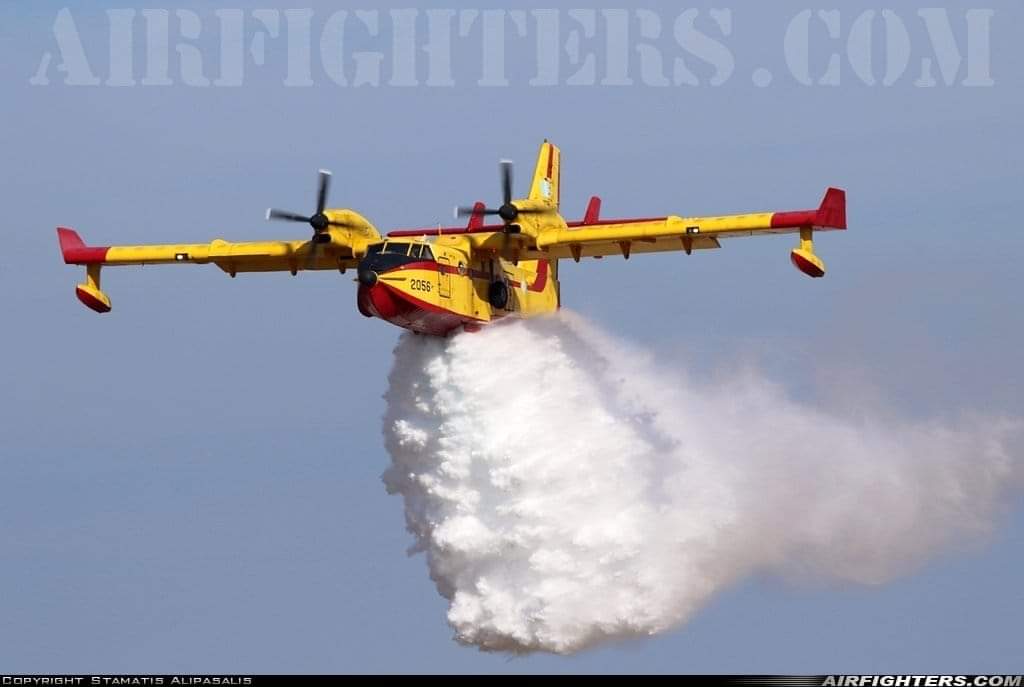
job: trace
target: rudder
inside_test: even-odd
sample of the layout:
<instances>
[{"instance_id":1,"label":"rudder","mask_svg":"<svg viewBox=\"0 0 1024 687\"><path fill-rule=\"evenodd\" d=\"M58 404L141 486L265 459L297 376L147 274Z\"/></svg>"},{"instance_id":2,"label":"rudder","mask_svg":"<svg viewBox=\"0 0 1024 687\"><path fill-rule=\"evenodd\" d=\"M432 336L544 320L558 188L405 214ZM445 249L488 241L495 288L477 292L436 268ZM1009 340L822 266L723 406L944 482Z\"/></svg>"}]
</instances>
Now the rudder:
<instances>
[{"instance_id":1,"label":"rudder","mask_svg":"<svg viewBox=\"0 0 1024 687\"><path fill-rule=\"evenodd\" d=\"M536 165L530 189L529 199L547 202L557 208L560 201L560 151L558 147L546 140L542 144L539 151Z\"/></svg>"}]
</instances>

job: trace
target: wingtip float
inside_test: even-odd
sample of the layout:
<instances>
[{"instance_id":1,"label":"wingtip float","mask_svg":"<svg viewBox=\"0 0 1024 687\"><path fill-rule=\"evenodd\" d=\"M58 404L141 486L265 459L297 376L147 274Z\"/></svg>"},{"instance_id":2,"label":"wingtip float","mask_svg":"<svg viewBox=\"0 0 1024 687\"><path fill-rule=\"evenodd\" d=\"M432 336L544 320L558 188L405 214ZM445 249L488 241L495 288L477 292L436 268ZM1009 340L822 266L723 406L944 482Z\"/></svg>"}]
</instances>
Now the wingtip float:
<instances>
[{"instance_id":1,"label":"wingtip float","mask_svg":"<svg viewBox=\"0 0 1024 687\"><path fill-rule=\"evenodd\" d=\"M719 249L720 239L759 234L798 233L799 245L789 254L794 267L809 277L824 277L826 266L814 250L814 232L847 229L845 191L830 187L818 209L704 217L671 216L618 219L601 219L601 198L591 197L582 221L566 221L560 213L560 149L545 140L540 149L527 198L513 198L513 166L505 159L499 164L502 198L497 208L480 202L456 209L456 215L469 218L464 226L394 230L383 237L368 220L354 210L326 208L331 173L320 170L315 211L308 215L273 209L267 210L267 219L306 223L314 230L310 239L235 243L217 239L209 243L89 247L72 228L56 229L64 263L86 267L85 281L75 287L78 300L96 312L110 312L111 302L100 286L100 271L103 266L178 263L214 264L233 277L239 272L330 270L357 270L357 307L361 313L419 333L444 335L459 327L469 330L507 316L526 317L551 312L560 307L558 261L633 255L656 252Z\"/></svg>"}]
</instances>

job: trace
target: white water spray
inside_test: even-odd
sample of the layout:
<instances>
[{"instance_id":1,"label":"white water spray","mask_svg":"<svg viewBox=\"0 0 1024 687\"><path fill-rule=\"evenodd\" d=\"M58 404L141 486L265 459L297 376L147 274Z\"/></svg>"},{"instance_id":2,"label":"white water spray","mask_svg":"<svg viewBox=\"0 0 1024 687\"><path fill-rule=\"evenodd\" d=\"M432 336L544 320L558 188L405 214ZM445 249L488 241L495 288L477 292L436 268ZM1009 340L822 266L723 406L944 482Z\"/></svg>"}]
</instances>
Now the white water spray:
<instances>
[{"instance_id":1,"label":"white water spray","mask_svg":"<svg viewBox=\"0 0 1024 687\"><path fill-rule=\"evenodd\" d=\"M657 633L686 621L720 589L755 571L877 584L907 570L944 546L985 536L1024 471L1019 455L1008 448L1020 428L1013 423L980 420L956 427L847 419L792 402L775 386L750 374L715 388L690 382L676 360L648 360L567 312L556 317L495 325L477 334L441 339L404 335L398 344L388 392L384 433L392 464L383 477L390 492L403 495L407 522L441 594L450 601L448 617L458 640L492 650L572 652L604 640Z\"/></svg>"}]
</instances>

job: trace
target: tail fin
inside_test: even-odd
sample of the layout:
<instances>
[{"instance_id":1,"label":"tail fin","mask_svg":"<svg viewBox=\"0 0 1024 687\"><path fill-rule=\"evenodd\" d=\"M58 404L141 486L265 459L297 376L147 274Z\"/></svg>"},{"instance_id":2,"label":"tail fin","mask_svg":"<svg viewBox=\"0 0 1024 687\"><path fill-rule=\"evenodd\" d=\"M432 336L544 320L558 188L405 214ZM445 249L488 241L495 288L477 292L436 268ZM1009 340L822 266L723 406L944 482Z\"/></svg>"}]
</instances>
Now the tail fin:
<instances>
[{"instance_id":1,"label":"tail fin","mask_svg":"<svg viewBox=\"0 0 1024 687\"><path fill-rule=\"evenodd\" d=\"M471 231L480 228L484 226L484 216L483 212L486 208L486 204L481 201L477 201L474 205L472 214L471 214L466 228Z\"/></svg>"},{"instance_id":2,"label":"tail fin","mask_svg":"<svg viewBox=\"0 0 1024 687\"><path fill-rule=\"evenodd\" d=\"M560 201L560 151L557 146L545 140L540 149L530 189L529 199L549 202L557 208Z\"/></svg>"},{"instance_id":3,"label":"tail fin","mask_svg":"<svg viewBox=\"0 0 1024 687\"><path fill-rule=\"evenodd\" d=\"M847 229L846 206L846 194L844 190L833 188L829 188L817 212L816 225L829 228L842 229Z\"/></svg>"}]
</instances>

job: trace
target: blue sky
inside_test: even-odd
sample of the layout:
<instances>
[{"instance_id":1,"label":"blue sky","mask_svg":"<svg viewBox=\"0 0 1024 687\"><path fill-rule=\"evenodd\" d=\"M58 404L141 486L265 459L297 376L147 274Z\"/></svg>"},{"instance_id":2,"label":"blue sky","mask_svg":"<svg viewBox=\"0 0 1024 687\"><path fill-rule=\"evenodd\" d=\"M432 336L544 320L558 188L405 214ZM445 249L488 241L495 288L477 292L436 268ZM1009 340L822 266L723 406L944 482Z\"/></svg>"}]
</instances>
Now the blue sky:
<instances>
[{"instance_id":1,"label":"blue sky","mask_svg":"<svg viewBox=\"0 0 1024 687\"><path fill-rule=\"evenodd\" d=\"M107 4L63 1L0 7L0 186L6 216L0 414L0 666L9 671L173 671L318 672L357 671L1022 672L1024 507L1018 498L988 541L970 543L893 584L878 588L802 587L769 578L747 580L713 602L691 624L657 638L564 657L487 655L454 643L422 557L408 557L400 500L386 495L379 478L388 461L381 442L382 395L398 330L358 315L351 279L334 274L226 276L211 267L110 269L103 274L115 311L100 318L74 300L78 270L60 263L53 227L68 224L96 244L304 237L303 229L262 222L265 207L308 208L318 167L334 170L333 205L356 207L383 229L447 222L453 205L497 196L496 160L515 158L523 185L540 139L549 137L563 148L563 212L581 216L589 194L600 194L606 215L692 214L814 207L828 184L848 188L851 230L821 236L817 246L831 273L812 283L788 265L792 236L728 242L715 253L569 265L562 271L563 301L612 333L666 356L684 356L700 375L753 362L801 399L853 411L864 402L907 418L955 418L965 413L1024 416L1018 192L1023 105L1020 3L990 1L992 87L915 87L911 75L889 87L864 85L844 61L841 86L803 86L788 74L783 55L785 28L808 3L735 4L727 44L737 66L725 85L709 86L713 68L692 60L700 86L526 86L537 58L527 42L507 37L508 87L479 87L480 47L468 40L453 54L454 87L339 87L314 68L314 87L283 87L284 44L268 39L266 66L248 65L242 87L68 87L54 68L47 87L28 84L45 52L55 50L52 28L59 9L70 8L95 73L107 78ZM912 76L931 47L913 8L896 10L911 28ZM183 1L205 20L201 46L214 76L217 48L213 10ZM965 2L944 3L963 48ZM817 35L810 55L819 75L833 46ZM753 86L751 73L765 64L777 76L767 89ZM844 28L872 4L843 3ZM649 5L669 25L681 8L653 3ZM319 19L331 9L310 0L275 7L313 7Z\"/></svg>"}]
</instances>

